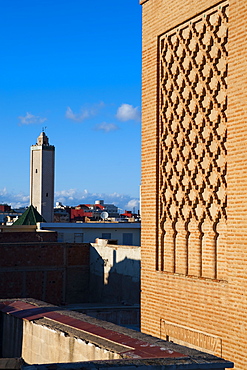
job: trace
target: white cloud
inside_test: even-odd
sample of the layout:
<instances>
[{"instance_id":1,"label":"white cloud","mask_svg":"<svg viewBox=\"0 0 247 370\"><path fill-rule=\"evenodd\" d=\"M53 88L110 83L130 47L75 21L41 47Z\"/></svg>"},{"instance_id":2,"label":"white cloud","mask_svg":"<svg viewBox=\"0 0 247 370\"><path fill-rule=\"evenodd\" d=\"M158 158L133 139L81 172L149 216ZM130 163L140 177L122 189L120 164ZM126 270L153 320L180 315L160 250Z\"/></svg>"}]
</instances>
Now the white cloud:
<instances>
[{"instance_id":1,"label":"white cloud","mask_svg":"<svg viewBox=\"0 0 247 370\"><path fill-rule=\"evenodd\" d=\"M124 210L133 210L133 207L135 207L137 213L139 206L139 199L134 199L128 195L116 193L109 194L101 193L90 193L86 188L82 191L75 189L66 190L58 191L55 194L55 201L58 201L65 205L74 206L81 204L93 204L97 200L103 199L106 204L113 204L120 208L120 212L124 212Z\"/></svg>"},{"instance_id":2,"label":"white cloud","mask_svg":"<svg viewBox=\"0 0 247 370\"><path fill-rule=\"evenodd\" d=\"M103 199L106 204L114 204L119 208L121 213L125 210L130 210L132 211L135 206L135 211L137 212L139 205L139 199L134 199L130 196L125 194L114 193L110 194L102 193L91 193L86 189L82 190L76 189L69 189L65 190L55 191L55 202L59 201L64 205L71 206L75 206L81 204L93 204L97 200ZM16 208L29 206L29 196L25 194L21 193L16 193L10 192L5 188L0 189L0 204L7 203L5 204L11 205L12 208Z\"/></svg>"},{"instance_id":3,"label":"white cloud","mask_svg":"<svg viewBox=\"0 0 247 370\"><path fill-rule=\"evenodd\" d=\"M22 193L15 194L15 193L8 192L6 188L2 188L4 189L0 189L0 204L6 204L11 205L12 208L17 208L24 207L29 205L29 196Z\"/></svg>"},{"instance_id":4,"label":"white cloud","mask_svg":"<svg viewBox=\"0 0 247 370\"><path fill-rule=\"evenodd\" d=\"M78 190L76 189L69 189L67 190L63 190L55 192L55 197L56 201L64 202L69 201L69 203L75 199L82 198L84 198L85 194L87 194L87 191L83 192L78 192Z\"/></svg>"},{"instance_id":5,"label":"white cloud","mask_svg":"<svg viewBox=\"0 0 247 370\"><path fill-rule=\"evenodd\" d=\"M26 115L24 116L19 116L18 119L20 120L20 124L24 125L35 124L39 124L44 122L48 119L47 118L43 118L39 116L36 116L30 113L31 112L26 112Z\"/></svg>"},{"instance_id":6,"label":"white cloud","mask_svg":"<svg viewBox=\"0 0 247 370\"><path fill-rule=\"evenodd\" d=\"M70 107L67 107L67 109L65 113L65 117L68 119L78 122L82 122L84 120L93 116L97 114L99 109L103 107L104 107L105 104L102 102L98 103L100 104L95 104L89 108L81 108L79 113L75 113Z\"/></svg>"},{"instance_id":7,"label":"white cloud","mask_svg":"<svg viewBox=\"0 0 247 370\"><path fill-rule=\"evenodd\" d=\"M102 123L95 126L95 130L99 131L103 131L107 133L111 131L114 131L119 129L119 128L116 124L103 122Z\"/></svg>"},{"instance_id":8,"label":"white cloud","mask_svg":"<svg viewBox=\"0 0 247 370\"><path fill-rule=\"evenodd\" d=\"M140 121L141 117L141 115L138 107L133 107L132 105L128 104L123 104L118 108L116 116L118 120L123 121L127 121L131 120Z\"/></svg>"},{"instance_id":9,"label":"white cloud","mask_svg":"<svg viewBox=\"0 0 247 370\"><path fill-rule=\"evenodd\" d=\"M139 209L139 203L140 203L138 199L131 199L127 204L126 206L127 210L131 210L131 212L134 207L136 211Z\"/></svg>"},{"instance_id":10,"label":"white cloud","mask_svg":"<svg viewBox=\"0 0 247 370\"><path fill-rule=\"evenodd\" d=\"M8 193L6 188L2 188L4 189L0 189L0 196L3 196L7 194Z\"/></svg>"},{"instance_id":11,"label":"white cloud","mask_svg":"<svg viewBox=\"0 0 247 370\"><path fill-rule=\"evenodd\" d=\"M90 116L89 112L87 110L83 110L78 114L74 113L70 107L68 107L65 114L65 117L72 120L77 122L81 122L82 121Z\"/></svg>"}]
</instances>

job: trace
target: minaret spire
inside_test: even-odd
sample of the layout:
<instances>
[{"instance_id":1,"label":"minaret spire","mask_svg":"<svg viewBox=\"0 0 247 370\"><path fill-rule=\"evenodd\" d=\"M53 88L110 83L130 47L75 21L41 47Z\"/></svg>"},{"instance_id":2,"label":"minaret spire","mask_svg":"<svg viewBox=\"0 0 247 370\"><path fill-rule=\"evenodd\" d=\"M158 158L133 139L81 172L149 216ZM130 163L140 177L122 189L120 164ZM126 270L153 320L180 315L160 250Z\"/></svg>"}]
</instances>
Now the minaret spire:
<instances>
[{"instance_id":1,"label":"minaret spire","mask_svg":"<svg viewBox=\"0 0 247 370\"><path fill-rule=\"evenodd\" d=\"M37 145L49 145L49 140L47 136L44 131L42 131L37 139Z\"/></svg>"}]
</instances>

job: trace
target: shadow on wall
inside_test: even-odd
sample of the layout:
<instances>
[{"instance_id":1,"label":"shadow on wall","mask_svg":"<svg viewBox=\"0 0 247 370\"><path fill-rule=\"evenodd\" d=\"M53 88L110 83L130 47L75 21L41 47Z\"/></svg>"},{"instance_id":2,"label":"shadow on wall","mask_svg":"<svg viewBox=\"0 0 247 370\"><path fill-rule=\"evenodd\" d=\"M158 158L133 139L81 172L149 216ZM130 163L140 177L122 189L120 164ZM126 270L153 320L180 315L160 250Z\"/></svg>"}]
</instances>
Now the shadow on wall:
<instances>
[{"instance_id":1,"label":"shadow on wall","mask_svg":"<svg viewBox=\"0 0 247 370\"><path fill-rule=\"evenodd\" d=\"M23 320L19 318L9 315L7 315L1 312L0 315L0 358L20 358L22 354L22 348L23 326Z\"/></svg>"},{"instance_id":2,"label":"shadow on wall","mask_svg":"<svg viewBox=\"0 0 247 370\"><path fill-rule=\"evenodd\" d=\"M140 260L129 258L127 256L121 261L117 262L117 255L118 249L110 248L104 253L103 257L99 254L98 250L91 245L90 256L90 302L94 302L122 304L131 305L140 303Z\"/></svg>"}]
</instances>

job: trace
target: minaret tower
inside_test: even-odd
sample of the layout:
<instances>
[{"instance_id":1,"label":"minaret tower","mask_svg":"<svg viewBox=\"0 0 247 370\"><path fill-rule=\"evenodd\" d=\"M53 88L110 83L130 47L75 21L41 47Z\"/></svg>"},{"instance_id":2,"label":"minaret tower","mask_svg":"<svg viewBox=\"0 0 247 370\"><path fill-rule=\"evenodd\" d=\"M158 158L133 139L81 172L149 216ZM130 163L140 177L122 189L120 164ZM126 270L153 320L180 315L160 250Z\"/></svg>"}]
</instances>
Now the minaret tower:
<instances>
[{"instance_id":1,"label":"minaret tower","mask_svg":"<svg viewBox=\"0 0 247 370\"><path fill-rule=\"evenodd\" d=\"M53 222L53 218L54 210L53 212L54 202L54 172L55 152L55 148L53 145L49 145L49 141L47 136L46 136L45 132L41 132L41 133L37 139L36 145L31 145L30 172L30 202L44 218L48 222Z\"/></svg>"}]
</instances>

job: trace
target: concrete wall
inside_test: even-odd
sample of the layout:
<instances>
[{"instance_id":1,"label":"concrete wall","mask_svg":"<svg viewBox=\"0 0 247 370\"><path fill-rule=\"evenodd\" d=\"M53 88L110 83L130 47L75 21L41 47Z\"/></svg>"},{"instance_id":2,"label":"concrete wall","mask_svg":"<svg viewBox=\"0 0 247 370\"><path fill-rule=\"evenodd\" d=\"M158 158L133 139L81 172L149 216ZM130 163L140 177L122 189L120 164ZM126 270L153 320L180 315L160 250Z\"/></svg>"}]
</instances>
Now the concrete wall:
<instances>
[{"instance_id":1,"label":"concrete wall","mask_svg":"<svg viewBox=\"0 0 247 370\"><path fill-rule=\"evenodd\" d=\"M46 325L28 321L24 321L23 330L23 338L22 357L27 364L45 364L52 363L73 362L97 360L119 359L120 355L82 339L75 336L69 335L63 331L60 331Z\"/></svg>"},{"instance_id":2,"label":"concrete wall","mask_svg":"<svg viewBox=\"0 0 247 370\"><path fill-rule=\"evenodd\" d=\"M102 244L104 245L94 244L91 244L90 255L90 302L97 302L120 303L122 302L126 304L139 304L140 300L140 247Z\"/></svg>"},{"instance_id":3,"label":"concrete wall","mask_svg":"<svg viewBox=\"0 0 247 370\"><path fill-rule=\"evenodd\" d=\"M1 257L0 264L0 297L4 298L23 297L30 297L42 300L43 298L48 302L56 304L84 302L88 300L89 272L89 244L84 244L43 243L8 243L0 244L0 253Z\"/></svg>"},{"instance_id":4,"label":"concrete wall","mask_svg":"<svg viewBox=\"0 0 247 370\"><path fill-rule=\"evenodd\" d=\"M94 243L96 238L102 238L102 233L110 233L111 235L110 239L117 240L119 245L122 245L124 240L124 234L128 233L133 235L132 245L140 246L140 241L141 223L93 223L38 223L40 229L47 230L56 231L58 234L58 242L66 242L73 243L78 241L87 243Z\"/></svg>"},{"instance_id":5,"label":"concrete wall","mask_svg":"<svg viewBox=\"0 0 247 370\"><path fill-rule=\"evenodd\" d=\"M97 360L102 360L119 359L120 355L116 352L112 351L83 339L78 331L67 331L65 326L59 325L55 326L52 320L43 319L36 321L23 320L14 316L1 313L0 316L1 329L0 336L0 356L4 358L17 358L21 357L27 364L43 364L52 363L73 362Z\"/></svg>"}]
</instances>

